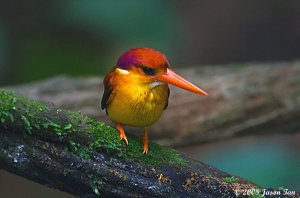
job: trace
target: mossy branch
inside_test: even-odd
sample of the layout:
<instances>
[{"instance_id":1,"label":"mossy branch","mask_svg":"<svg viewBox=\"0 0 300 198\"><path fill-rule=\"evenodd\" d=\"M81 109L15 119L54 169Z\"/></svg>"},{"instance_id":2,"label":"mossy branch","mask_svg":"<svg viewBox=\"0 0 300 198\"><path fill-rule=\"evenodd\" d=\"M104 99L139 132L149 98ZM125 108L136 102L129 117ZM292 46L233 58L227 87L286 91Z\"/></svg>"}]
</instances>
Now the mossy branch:
<instances>
[{"instance_id":1,"label":"mossy branch","mask_svg":"<svg viewBox=\"0 0 300 198\"><path fill-rule=\"evenodd\" d=\"M4 169L42 184L68 192L76 196L85 197L212 197L235 197L237 192L251 188L259 189L258 186L238 177L228 182L228 178L234 177L203 163L194 160L183 154L153 143L150 144L150 151L148 155L142 155L142 146L138 138L130 137L128 147L120 140L116 130L99 122L93 120L79 113L62 110L52 105L46 105L33 100L22 97L18 97L4 90L0 90L0 168Z\"/></svg>"}]
</instances>

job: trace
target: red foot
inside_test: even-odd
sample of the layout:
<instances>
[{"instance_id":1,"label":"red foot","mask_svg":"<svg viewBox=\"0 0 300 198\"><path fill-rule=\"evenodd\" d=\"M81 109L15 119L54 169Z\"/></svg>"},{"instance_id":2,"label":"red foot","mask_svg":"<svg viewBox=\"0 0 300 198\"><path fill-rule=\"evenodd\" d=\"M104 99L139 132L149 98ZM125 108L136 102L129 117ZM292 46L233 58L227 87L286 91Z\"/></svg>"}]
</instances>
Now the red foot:
<instances>
[{"instance_id":1,"label":"red foot","mask_svg":"<svg viewBox=\"0 0 300 198\"><path fill-rule=\"evenodd\" d=\"M116 128L120 133L120 140L123 140L127 143L125 144L128 144L128 141L126 136L122 125L118 123L116 124Z\"/></svg>"},{"instance_id":2,"label":"red foot","mask_svg":"<svg viewBox=\"0 0 300 198\"><path fill-rule=\"evenodd\" d=\"M143 150L143 154L147 154L148 152L148 140L149 142L147 132L147 128L144 129L143 142L144 143Z\"/></svg>"}]
</instances>

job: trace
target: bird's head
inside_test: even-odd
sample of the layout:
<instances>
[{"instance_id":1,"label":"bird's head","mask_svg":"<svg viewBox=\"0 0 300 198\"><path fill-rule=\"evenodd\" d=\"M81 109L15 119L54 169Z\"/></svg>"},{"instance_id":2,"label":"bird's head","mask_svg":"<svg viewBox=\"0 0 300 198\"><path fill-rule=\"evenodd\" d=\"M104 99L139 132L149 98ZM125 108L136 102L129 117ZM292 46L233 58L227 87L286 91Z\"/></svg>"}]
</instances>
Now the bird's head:
<instances>
[{"instance_id":1,"label":"bird's head","mask_svg":"<svg viewBox=\"0 0 300 198\"><path fill-rule=\"evenodd\" d=\"M162 84L168 83L189 91L199 94L208 95L208 94L196 86L180 76L170 69L169 63L166 56L159 52L150 48L135 48L129 50L119 57L117 64L117 68L118 68L120 72L127 73L131 73L139 76L140 80L148 84L152 87L158 86Z\"/></svg>"}]
</instances>

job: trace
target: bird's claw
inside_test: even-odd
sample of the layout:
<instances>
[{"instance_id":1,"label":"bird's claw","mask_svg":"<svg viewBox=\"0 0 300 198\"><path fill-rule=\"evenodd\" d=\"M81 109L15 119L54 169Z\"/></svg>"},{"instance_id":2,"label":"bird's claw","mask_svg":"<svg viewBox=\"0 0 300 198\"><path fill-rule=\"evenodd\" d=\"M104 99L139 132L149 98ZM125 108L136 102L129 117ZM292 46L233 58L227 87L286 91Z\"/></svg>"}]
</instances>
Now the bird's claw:
<instances>
[{"instance_id":1,"label":"bird's claw","mask_svg":"<svg viewBox=\"0 0 300 198\"><path fill-rule=\"evenodd\" d=\"M128 141L126 136L124 132L123 134L120 134L120 140L124 140L128 146Z\"/></svg>"},{"instance_id":2,"label":"bird's claw","mask_svg":"<svg viewBox=\"0 0 300 198\"><path fill-rule=\"evenodd\" d=\"M142 138L143 140L144 145L143 146L143 154L147 154L148 152L148 141L149 143L147 132L147 128L144 129L144 134Z\"/></svg>"},{"instance_id":3,"label":"bird's claw","mask_svg":"<svg viewBox=\"0 0 300 198\"><path fill-rule=\"evenodd\" d=\"M128 141L126 136L122 125L118 123L116 124L116 128L120 133L120 140L124 140L128 146Z\"/></svg>"},{"instance_id":4,"label":"bird's claw","mask_svg":"<svg viewBox=\"0 0 300 198\"><path fill-rule=\"evenodd\" d=\"M144 145L144 149L143 147L144 151L143 149L143 154L148 154L148 145Z\"/></svg>"}]
</instances>

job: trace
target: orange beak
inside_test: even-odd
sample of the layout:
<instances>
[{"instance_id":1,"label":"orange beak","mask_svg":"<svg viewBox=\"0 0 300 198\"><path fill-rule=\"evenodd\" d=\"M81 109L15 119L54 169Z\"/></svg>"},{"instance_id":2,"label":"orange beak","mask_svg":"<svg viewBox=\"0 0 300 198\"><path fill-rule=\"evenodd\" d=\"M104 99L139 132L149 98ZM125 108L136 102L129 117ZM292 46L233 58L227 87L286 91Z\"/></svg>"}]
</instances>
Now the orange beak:
<instances>
[{"instance_id":1,"label":"orange beak","mask_svg":"<svg viewBox=\"0 0 300 198\"><path fill-rule=\"evenodd\" d=\"M165 74L158 76L155 77L155 79L161 82L168 83L176 86L186 90L192 92L203 95L208 96L208 94L195 85L191 83L177 74L173 71L171 69L167 68L167 72Z\"/></svg>"}]
</instances>

